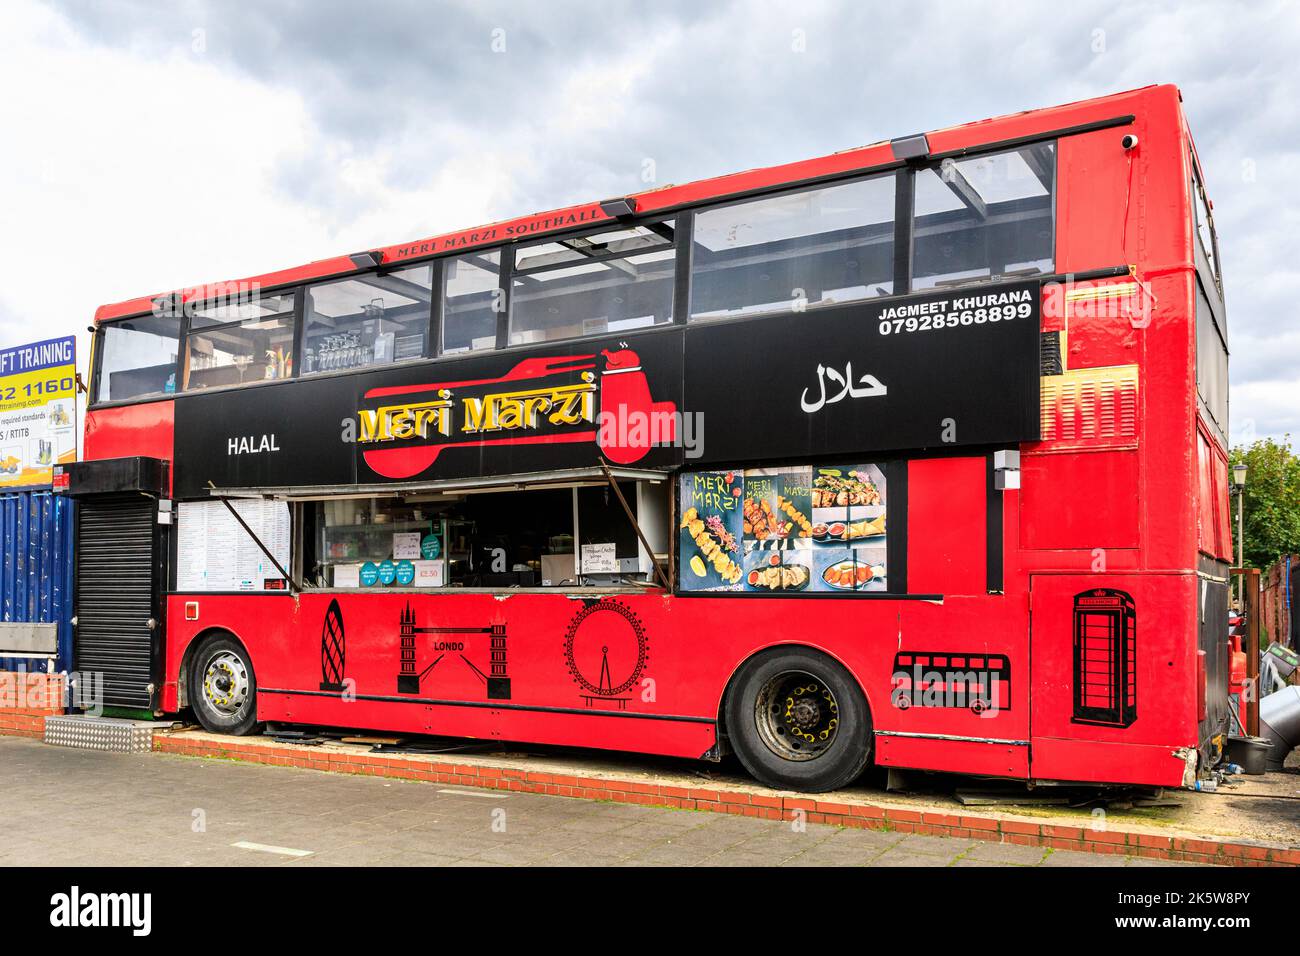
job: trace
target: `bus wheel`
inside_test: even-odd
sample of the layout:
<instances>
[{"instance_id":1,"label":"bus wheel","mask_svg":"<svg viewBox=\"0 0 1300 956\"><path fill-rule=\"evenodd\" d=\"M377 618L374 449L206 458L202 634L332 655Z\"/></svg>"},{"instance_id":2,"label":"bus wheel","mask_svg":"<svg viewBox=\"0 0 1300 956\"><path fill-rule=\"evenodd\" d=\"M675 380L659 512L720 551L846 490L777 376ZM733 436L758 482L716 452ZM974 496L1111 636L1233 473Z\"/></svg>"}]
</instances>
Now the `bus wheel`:
<instances>
[{"instance_id":1,"label":"bus wheel","mask_svg":"<svg viewBox=\"0 0 1300 956\"><path fill-rule=\"evenodd\" d=\"M253 732L258 726L256 718L256 682L251 660L245 648L229 634L218 634L206 639L194 654L189 682L191 703L196 716L203 727L211 732L243 736Z\"/></svg>"},{"instance_id":2,"label":"bus wheel","mask_svg":"<svg viewBox=\"0 0 1300 956\"><path fill-rule=\"evenodd\" d=\"M808 792L824 792L846 786L860 775L870 758L873 728L867 703L855 680L839 663L819 653L803 648L776 648L756 655L742 666L727 697L725 708L726 731L739 759L752 776L770 787Z\"/></svg>"}]
</instances>

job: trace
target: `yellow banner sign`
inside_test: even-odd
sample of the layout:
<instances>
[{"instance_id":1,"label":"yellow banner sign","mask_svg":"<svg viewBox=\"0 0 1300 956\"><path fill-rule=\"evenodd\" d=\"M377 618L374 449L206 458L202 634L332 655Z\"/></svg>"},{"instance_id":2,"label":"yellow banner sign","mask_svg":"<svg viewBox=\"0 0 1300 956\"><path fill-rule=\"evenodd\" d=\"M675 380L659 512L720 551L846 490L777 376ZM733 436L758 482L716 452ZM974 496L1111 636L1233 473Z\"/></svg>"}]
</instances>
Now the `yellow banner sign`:
<instances>
[{"instance_id":1,"label":"yellow banner sign","mask_svg":"<svg viewBox=\"0 0 1300 956\"><path fill-rule=\"evenodd\" d=\"M75 337L61 338L0 350L0 488L21 488L50 485L54 465L76 461L76 388Z\"/></svg>"}]
</instances>

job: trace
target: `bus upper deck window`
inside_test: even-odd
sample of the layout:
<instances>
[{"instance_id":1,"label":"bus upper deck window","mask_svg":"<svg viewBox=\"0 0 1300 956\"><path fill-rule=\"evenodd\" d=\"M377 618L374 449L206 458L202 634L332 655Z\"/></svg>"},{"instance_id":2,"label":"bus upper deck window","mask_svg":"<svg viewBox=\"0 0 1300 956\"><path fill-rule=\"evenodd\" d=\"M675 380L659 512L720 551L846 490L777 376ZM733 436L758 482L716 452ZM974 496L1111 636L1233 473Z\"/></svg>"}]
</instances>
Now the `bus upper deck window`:
<instances>
[{"instance_id":1,"label":"bus upper deck window","mask_svg":"<svg viewBox=\"0 0 1300 956\"><path fill-rule=\"evenodd\" d=\"M294 303L294 293L265 295L208 305L196 309L190 321L190 330L187 337L184 389L191 390L286 378L293 375Z\"/></svg>"},{"instance_id":2,"label":"bus upper deck window","mask_svg":"<svg viewBox=\"0 0 1300 956\"><path fill-rule=\"evenodd\" d=\"M1216 283L1220 282L1217 250L1217 239L1215 235L1213 221L1206 193L1194 160L1192 160L1192 186L1195 223L1201 247L1205 254Z\"/></svg>"},{"instance_id":3,"label":"bus upper deck window","mask_svg":"<svg viewBox=\"0 0 1300 956\"><path fill-rule=\"evenodd\" d=\"M385 364L425 356L432 295L432 270L428 263L380 275L369 275L310 286L307 290L302 373L307 374Z\"/></svg>"},{"instance_id":4,"label":"bus upper deck window","mask_svg":"<svg viewBox=\"0 0 1300 956\"><path fill-rule=\"evenodd\" d=\"M1019 149L943 161L917 172L915 182L912 288L916 290L959 285L981 279L1048 274L1054 270L1055 154L1053 142L1029 145Z\"/></svg>"},{"instance_id":5,"label":"bus upper deck window","mask_svg":"<svg viewBox=\"0 0 1300 956\"><path fill-rule=\"evenodd\" d=\"M608 229L601 233L537 244L519 249L512 279L509 341L511 345L623 331L672 322L675 264L673 221L649 225Z\"/></svg>"},{"instance_id":6,"label":"bus upper deck window","mask_svg":"<svg viewBox=\"0 0 1300 956\"><path fill-rule=\"evenodd\" d=\"M126 400L153 394L174 392L176 388L176 373L180 322L178 318L170 316L146 316L105 325L101 346L102 354L95 400L101 402Z\"/></svg>"},{"instance_id":7,"label":"bus upper deck window","mask_svg":"<svg viewBox=\"0 0 1300 956\"><path fill-rule=\"evenodd\" d=\"M494 250L448 258L442 262L443 284L441 330L441 352L445 354L495 349L498 320L502 295L500 291L500 251Z\"/></svg>"},{"instance_id":8,"label":"bus upper deck window","mask_svg":"<svg viewBox=\"0 0 1300 956\"><path fill-rule=\"evenodd\" d=\"M815 307L890 295L894 290L894 224L896 176L891 173L830 187L794 192L698 212L694 221L691 311L692 320L792 311L799 305Z\"/></svg>"}]
</instances>

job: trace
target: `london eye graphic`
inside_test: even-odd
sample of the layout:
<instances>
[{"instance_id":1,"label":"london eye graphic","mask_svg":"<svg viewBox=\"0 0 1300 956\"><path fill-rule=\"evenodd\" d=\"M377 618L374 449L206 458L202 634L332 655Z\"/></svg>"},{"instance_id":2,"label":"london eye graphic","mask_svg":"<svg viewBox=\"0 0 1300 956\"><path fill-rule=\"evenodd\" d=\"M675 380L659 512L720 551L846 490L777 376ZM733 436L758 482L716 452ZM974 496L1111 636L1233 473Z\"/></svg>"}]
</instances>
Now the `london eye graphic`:
<instances>
[{"instance_id":1,"label":"london eye graphic","mask_svg":"<svg viewBox=\"0 0 1300 956\"><path fill-rule=\"evenodd\" d=\"M631 697L631 692L643 675L648 659L648 641L644 626L639 617L623 603L612 599L603 599L587 603L574 617L567 628L563 649L567 667L587 707L626 710Z\"/></svg>"}]
</instances>

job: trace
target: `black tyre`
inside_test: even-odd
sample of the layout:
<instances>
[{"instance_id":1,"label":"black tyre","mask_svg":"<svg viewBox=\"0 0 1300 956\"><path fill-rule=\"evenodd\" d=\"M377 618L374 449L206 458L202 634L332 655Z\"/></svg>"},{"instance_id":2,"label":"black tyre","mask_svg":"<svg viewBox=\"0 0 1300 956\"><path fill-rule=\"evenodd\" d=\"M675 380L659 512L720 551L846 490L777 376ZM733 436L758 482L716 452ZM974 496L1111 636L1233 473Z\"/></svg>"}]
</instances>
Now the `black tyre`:
<instances>
[{"instance_id":1,"label":"black tyre","mask_svg":"<svg viewBox=\"0 0 1300 956\"><path fill-rule=\"evenodd\" d=\"M243 645L228 634L218 634L205 639L193 655L189 680L189 700L199 722L208 731L239 736L251 734L260 727L256 718L256 681L251 659Z\"/></svg>"},{"instance_id":2,"label":"black tyre","mask_svg":"<svg viewBox=\"0 0 1300 956\"><path fill-rule=\"evenodd\" d=\"M769 787L807 792L824 792L848 785L860 775L870 759L872 742L872 723L866 699L847 669L827 656L805 648L775 648L758 654L741 666L724 705L725 730L738 757L750 774Z\"/></svg>"}]
</instances>

